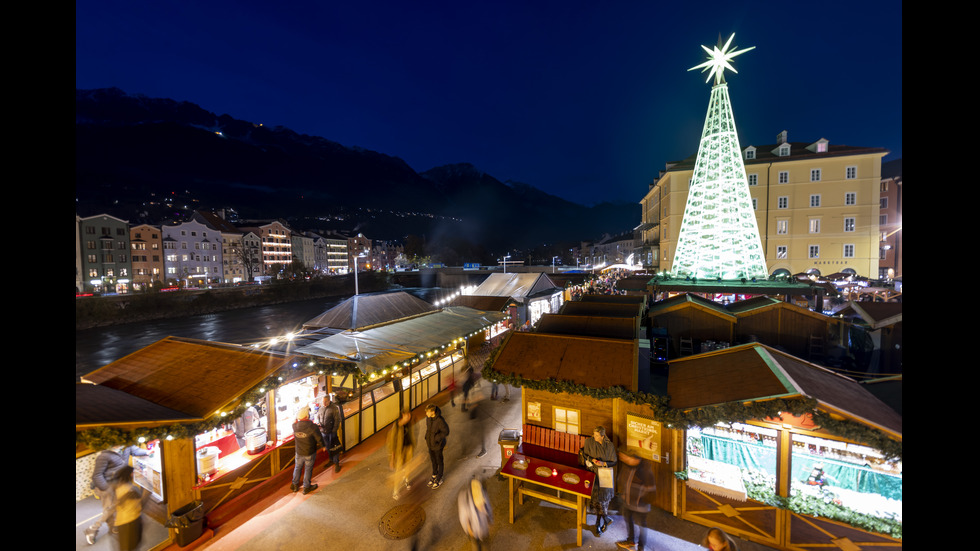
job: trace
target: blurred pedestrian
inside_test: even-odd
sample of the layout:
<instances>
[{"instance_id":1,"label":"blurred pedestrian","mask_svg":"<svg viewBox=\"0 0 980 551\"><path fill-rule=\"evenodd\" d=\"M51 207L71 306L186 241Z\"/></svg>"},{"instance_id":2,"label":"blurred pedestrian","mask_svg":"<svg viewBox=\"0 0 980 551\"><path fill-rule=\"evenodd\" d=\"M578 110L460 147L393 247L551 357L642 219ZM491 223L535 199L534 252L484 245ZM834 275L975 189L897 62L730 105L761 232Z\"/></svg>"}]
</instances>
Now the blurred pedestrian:
<instances>
[{"instance_id":1,"label":"blurred pedestrian","mask_svg":"<svg viewBox=\"0 0 980 551\"><path fill-rule=\"evenodd\" d=\"M597 426L593 432L593 437L584 441L583 445L580 449L580 459L585 467L597 474L595 484L593 484L589 507L592 513L596 515L595 533L599 537L613 520L608 514L608 506L614 494L614 483L612 483L612 468L616 463L617 453L613 443L607 438L604 426Z\"/></svg>"},{"instance_id":2,"label":"blurred pedestrian","mask_svg":"<svg viewBox=\"0 0 980 551\"><path fill-rule=\"evenodd\" d=\"M485 434L487 415L486 409L482 403L483 399L482 393L478 390L473 390L470 395L466 405L469 419L466 433L464 435L464 439L463 456L467 456L478 444L481 449L476 455L476 457L483 457L487 452L485 444Z\"/></svg>"},{"instance_id":3,"label":"blurred pedestrian","mask_svg":"<svg viewBox=\"0 0 980 551\"><path fill-rule=\"evenodd\" d=\"M443 483L444 469L444 450L450 430L448 424L442 416L440 408L434 404L429 403L426 407L426 429L425 438L432 470L432 475L428 486L435 490Z\"/></svg>"},{"instance_id":4,"label":"blurred pedestrian","mask_svg":"<svg viewBox=\"0 0 980 551\"><path fill-rule=\"evenodd\" d=\"M463 487L458 495L457 501L460 524L477 551L483 550L484 542L489 536L489 530L493 520L492 507L485 489L481 481L474 477Z\"/></svg>"},{"instance_id":5,"label":"blurred pedestrian","mask_svg":"<svg viewBox=\"0 0 980 551\"><path fill-rule=\"evenodd\" d=\"M650 505L646 498L656 487L654 475L647 462L634 453L626 450L618 452L621 465L619 486L621 493L623 517L627 527L627 535L625 540L617 542L617 546L633 551L643 551L646 545L647 515L650 510ZM639 528L635 528L638 522Z\"/></svg>"},{"instance_id":6,"label":"blurred pedestrian","mask_svg":"<svg viewBox=\"0 0 980 551\"><path fill-rule=\"evenodd\" d=\"M387 438L387 446L389 454L389 466L392 470L393 492L393 498L398 499L404 490L410 489L411 485L408 474L408 467L414 455L415 440L413 432L411 411L405 410L389 431Z\"/></svg>"},{"instance_id":7,"label":"blurred pedestrian","mask_svg":"<svg viewBox=\"0 0 980 551\"><path fill-rule=\"evenodd\" d=\"M118 445L102 451L96 456L92 478L90 486L96 498L101 501L102 512L92 525L84 531L87 544L94 544L102 523L106 524L110 533L115 532L115 519L116 501L112 485L119 470L128 464L130 456L147 456L149 452L134 445L128 446Z\"/></svg>"},{"instance_id":8,"label":"blurred pedestrian","mask_svg":"<svg viewBox=\"0 0 980 551\"><path fill-rule=\"evenodd\" d=\"M113 487L116 503L115 521L118 534L118 546L120 551L134 551L138 549L142 536L142 508L150 494L134 483L133 478L134 468L128 465L119 469L114 482Z\"/></svg>"},{"instance_id":9,"label":"blurred pedestrian","mask_svg":"<svg viewBox=\"0 0 980 551\"><path fill-rule=\"evenodd\" d=\"M245 448L247 443L246 438L246 434L250 431L259 426L259 416L254 406L249 406L244 411L233 423L234 432L240 448Z\"/></svg>"},{"instance_id":10,"label":"blurred pedestrian","mask_svg":"<svg viewBox=\"0 0 980 551\"><path fill-rule=\"evenodd\" d=\"M324 442L320 429L309 418L309 411L308 407L302 407L297 414L297 420L292 426L295 448L295 461L293 477L290 488L293 492L298 491L301 481L303 485L303 494L308 494L318 488L318 484L311 484L312 473L318 447L324 447Z\"/></svg>"},{"instance_id":11,"label":"blurred pedestrian","mask_svg":"<svg viewBox=\"0 0 980 551\"><path fill-rule=\"evenodd\" d=\"M464 381L462 387L463 394L462 407L462 411L467 411L469 394L477 382L477 376L472 367L468 365L464 373Z\"/></svg>"},{"instance_id":12,"label":"blurred pedestrian","mask_svg":"<svg viewBox=\"0 0 980 551\"><path fill-rule=\"evenodd\" d=\"M738 551L738 548L733 539L729 535L719 528L710 528L701 542L701 546L713 551Z\"/></svg>"},{"instance_id":13,"label":"blurred pedestrian","mask_svg":"<svg viewBox=\"0 0 980 551\"><path fill-rule=\"evenodd\" d=\"M343 445L338 433L343 421L342 413L339 406L335 400L333 394L327 393L323 399L323 407L320 408L317 414L317 418L324 444L330 459L334 466L335 473L340 471L340 456Z\"/></svg>"}]
</instances>

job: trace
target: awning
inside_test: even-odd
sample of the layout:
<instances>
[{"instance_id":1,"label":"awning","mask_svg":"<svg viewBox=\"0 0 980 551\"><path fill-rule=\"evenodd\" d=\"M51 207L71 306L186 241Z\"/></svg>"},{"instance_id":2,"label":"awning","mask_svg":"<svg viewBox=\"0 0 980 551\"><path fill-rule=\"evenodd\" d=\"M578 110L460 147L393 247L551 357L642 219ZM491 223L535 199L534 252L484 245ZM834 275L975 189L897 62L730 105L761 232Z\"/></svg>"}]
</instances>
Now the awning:
<instances>
[{"instance_id":1,"label":"awning","mask_svg":"<svg viewBox=\"0 0 980 551\"><path fill-rule=\"evenodd\" d=\"M454 339L462 338L492 326L508 317L506 313L483 311L461 306L448 308L403 321L360 331L351 330L332 335L296 350L300 353L336 361L353 362L365 374L378 372L430 352L439 351L451 345Z\"/></svg>"}]
</instances>

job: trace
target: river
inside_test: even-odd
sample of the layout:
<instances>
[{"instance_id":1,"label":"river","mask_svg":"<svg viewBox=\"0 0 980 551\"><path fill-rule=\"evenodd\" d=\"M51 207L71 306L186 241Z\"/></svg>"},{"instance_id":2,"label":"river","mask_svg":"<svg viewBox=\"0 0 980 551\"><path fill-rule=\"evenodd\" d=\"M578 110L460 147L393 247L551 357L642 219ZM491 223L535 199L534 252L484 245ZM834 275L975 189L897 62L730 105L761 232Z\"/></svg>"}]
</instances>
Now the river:
<instances>
[{"instance_id":1,"label":"river","mask_svg":"<svg viewBox=\"0 0 980 551\"><path fill-rule=\"evenodd\" d=\"M238 344L279 336L300 329L303 323L317 316L342 302L345 298L328 298L274 305L261 306L182 318L160 320L89 329L76 331L76 382L82 376L162 339L171 336ZM449 291L441 288L407 288L402 290L431 303Z\"/></svg>"}]
</instances>

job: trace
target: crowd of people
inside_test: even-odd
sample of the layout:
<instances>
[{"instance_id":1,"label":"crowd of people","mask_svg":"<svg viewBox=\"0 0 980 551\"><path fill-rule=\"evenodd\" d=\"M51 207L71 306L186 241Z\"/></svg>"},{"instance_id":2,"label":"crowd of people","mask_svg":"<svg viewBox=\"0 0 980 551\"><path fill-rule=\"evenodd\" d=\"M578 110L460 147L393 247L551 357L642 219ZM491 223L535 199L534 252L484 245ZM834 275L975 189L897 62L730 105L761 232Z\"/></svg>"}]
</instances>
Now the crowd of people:
<instances>
[{"instance_id":1,"label":"crowd of people","mask_svg":"<svg viewBox=\"0 0 980 551\"><path fill-rule=\"evenodd\" d=\"M618 290L616 286L617 282L633 274L632 271L624 269L613 269L602 273L594 275L581 284L575 285L569 288L571 300L578 300L582 295L595 294L610 295L625 294L625 291Z\"/></svg>"}]
</instances>

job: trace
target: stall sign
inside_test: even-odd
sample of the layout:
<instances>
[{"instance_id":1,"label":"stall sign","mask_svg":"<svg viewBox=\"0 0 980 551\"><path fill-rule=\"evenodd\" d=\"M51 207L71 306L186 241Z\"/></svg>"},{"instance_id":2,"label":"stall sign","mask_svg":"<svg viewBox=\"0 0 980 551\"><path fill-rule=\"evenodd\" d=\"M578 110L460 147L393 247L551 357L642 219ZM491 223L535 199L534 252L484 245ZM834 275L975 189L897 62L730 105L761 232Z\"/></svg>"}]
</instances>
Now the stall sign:
<instances>
[{"instance_id":1,"label":"stall sign","mask_svg":"<svg viewBox=\"0 0 980 551\"><path fill-rule=\"evenodd\" d=\"M528 402L527 407L527 420L541 421L541 402Z\"/></svg>"},{"instance_id":2,"label":"stall sign","mask_svg":"<svg viewBox=\"0 0 980 551\"><path fill-rule=\"evenodd\" d=\"M800 417L787 412L781 412L777 418L766 418L767 421L779 423L790 427L808 430L816 430L820 428L813 420L812 414L806 413Z\"/></svg>"},{"instance_id":3,"label":"stall sign","mask_svg":"<svg viewBox=\"0 0 980 551\"><path fill-rule=\"evenodd\" d=\"M643 458L657 462L661 462L661 435L662 423L631 414L626 415L626 445L628 450Z\"/></svg>"}]
</instances>

